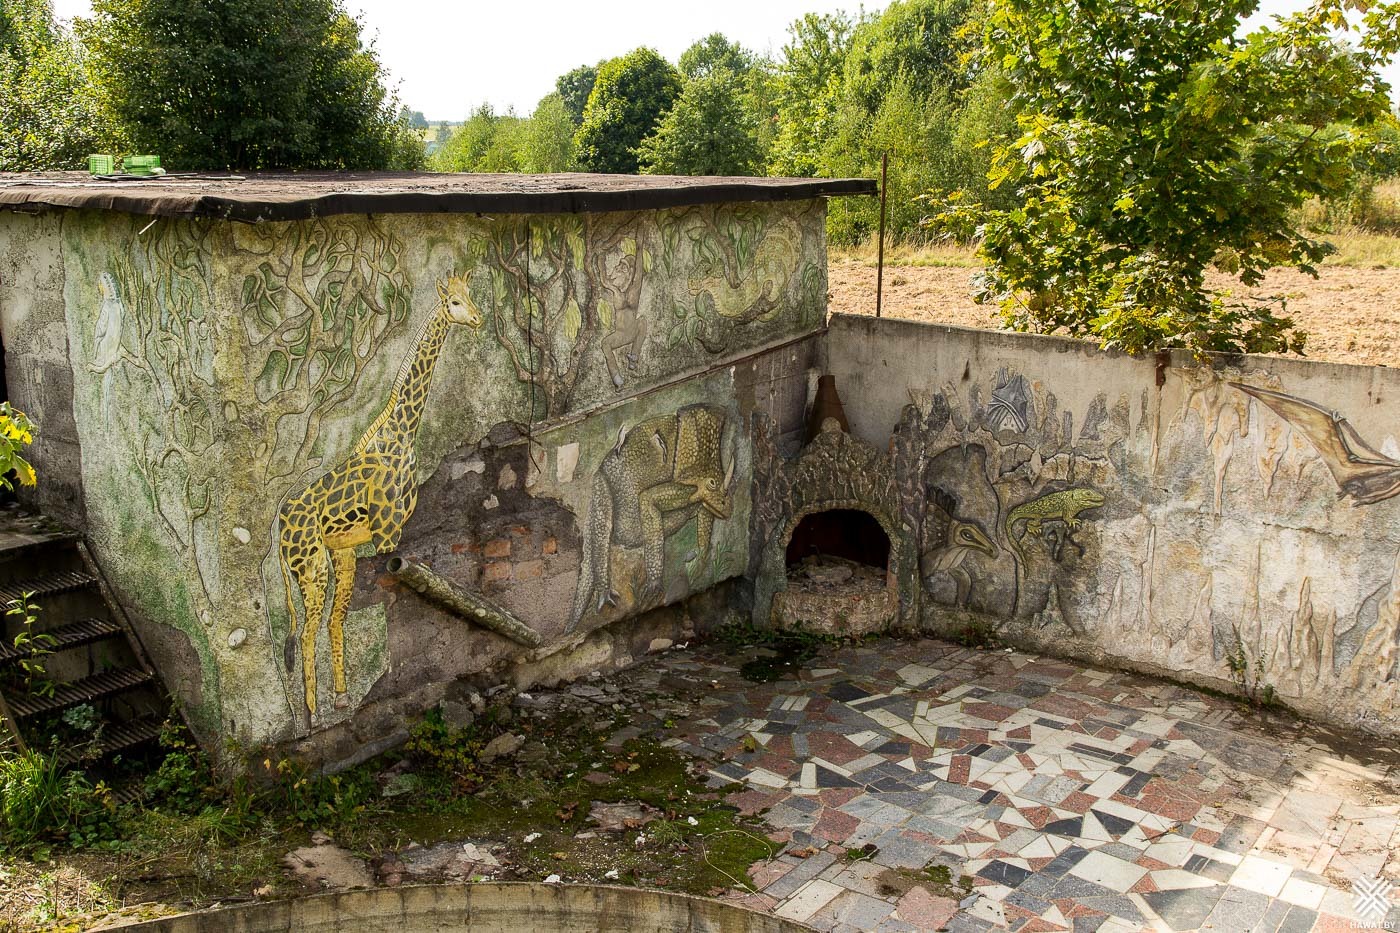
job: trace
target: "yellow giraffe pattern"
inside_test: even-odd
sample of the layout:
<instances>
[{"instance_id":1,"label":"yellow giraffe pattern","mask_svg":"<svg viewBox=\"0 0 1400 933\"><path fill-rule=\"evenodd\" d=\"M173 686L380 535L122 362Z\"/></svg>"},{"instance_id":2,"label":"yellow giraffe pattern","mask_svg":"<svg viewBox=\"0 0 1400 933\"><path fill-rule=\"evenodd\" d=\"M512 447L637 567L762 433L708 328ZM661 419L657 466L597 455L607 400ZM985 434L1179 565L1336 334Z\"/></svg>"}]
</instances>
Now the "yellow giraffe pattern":
<instances>
[{"instance_id":1,"label":"yellow giraffe pattern","mask_svg":"<svg viewBox=\"0 0 1400 933\"><path fill-rule=\"evenodd\" d=\"M306 707L313 716L317 709L316 646L327 596L333 593L327 626L330 644L335 708L348 706L343 629L353 589L357 546L372 542L380 555L396 549L406 522L416 508L415 439L437 359L452 324L480 328L484 316L469 294L469 276L454 276L438 283L439 306L420 332L414 352L403 361L385 407L360 438L349 457L285 501L280 510L279 558L286 592L289 627L284 653L287 671L293 670L298 622L292 586L299 591L304 612L300 640Z\"/></svg>"}]
</instances>

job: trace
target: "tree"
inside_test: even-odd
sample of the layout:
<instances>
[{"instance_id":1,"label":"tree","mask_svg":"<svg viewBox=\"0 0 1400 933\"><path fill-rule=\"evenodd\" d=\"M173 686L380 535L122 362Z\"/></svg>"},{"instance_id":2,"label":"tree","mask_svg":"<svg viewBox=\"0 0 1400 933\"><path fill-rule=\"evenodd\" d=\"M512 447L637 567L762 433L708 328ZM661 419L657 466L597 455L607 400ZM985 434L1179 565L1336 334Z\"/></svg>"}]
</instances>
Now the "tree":
<instances>
[{"instance_id":1,"label":"tree","mask_svg":"<svg viewBox=\"0 0 1400 933\"><path fill-rule=\"evenodd\" d=\"M882 14L859 24L853 33L850 50L844 61L846 92L870 113L877 111L886 91L903 77L912 93L924 97L940 86L958 90L964 85L962 61L973 42L961 34L971 9L971 0L895 0Z\"/></svg>"},{"instance_id":2,"label":"tree","mask_svg":"<svg viewBox=\"0 0 1400 933\"><path fill-rule=\"evenodd\" d=\"M721 69L730 71L737 76L743 76L754 64L754 55L739 44L731 41L721 33L715 32L691 45L678 59L678 68L683 77L688 80L707 76Z\"/></svg>"},{"instance_id":3,"label":"tree","mask_svg":"<svg viewBox=\"0 0 1400 933\"><path fill-rule=\"evenodd\" d=\"M373 49L363 45L359 24L334 0L95 0L93 18L79 21L79 33L91 59L92 73L105 108L136 150L159 153L170 169L412 168L422 157L422 141L398 116L398 103L385 86L386 74Z\"/></svg>"},{"instance_id":4,"label":"tree","mask_svg":"<svg viewBox=\"0 0 1400 933\"><path fill-rule=\"evenodd\" d=\"M572 168L575 160L574 125L561 95L553 92L540 100L531 116L524 122L519 142L518 162L522 171L532 173L564 172Z\"/></svg>"},{"instance_id":5,"label":"tree","mask_svg":"<svg viewBox=\"0 0 1400 933\"><path fill-rule=\"evenodd\" d=\"M639 154L646 173L693 175L753 175L761 170L761 155L754 118L743 103L744 86L739 76L726 68L719 68L687 82L680 97L662 120L655 133L640 144Z\"/></svg>"},{"instance_id":6,"label":"tree","mask_svg":"<svg viewBox=\"0 0 1400 933\"><path fill-rule=\"evenodd\" d=\"M408 106L403 106L400 110L398 116L399 121L416 130L427 129L430 125L422 111L411 110Z\"/></svg>"},{"instance_id":7,"label":"tree","mask_svg":"<svg viewBox=\"0 0 1400 933\"><path fill-rule=\"evenodd\" d=\"M100 147L102 138L111 134L100 113L86 71L80 47L55 23L48 0L0 0L0 171L22 171L77 168L84 164L86 155Z\"/></svg>"},{"instance_id":8,"label":"tree","mask_svg":"<svg viewBox=\"0 0 1400 933\"><path fill-rule=\"evenodd\" d=\"M1400 4L1376 4L1358 18L1353 45L1334 38L1350 31L1342 0L1320 0L1311 8L1240 39L1238 22L1255 10L1258 0L1122 0L1089 8L1064 0L994 0L986 27L989 60L1003 66L1015 90L1021 136L993 154L992 183L1014 191L1013 208L986 212L947 207L937 222L967 233L980 224L982 257L989 263L977 297L999 305L1007 324L1018 329L1096 337L1104 346L1136 352L1183 346L1197 352L1283 352L1300 350L1306 336L1267 302L1242 300L1205 286L1209 264L1255 286L1271 266L1290 265L1311 273L1331 249L1301 230L1297 208L1309 197L1333 197L1346 189L1357 149L1365 146L1368 130L1388 117L1387 87L1375 70L1400 46Z\"/></svg>"},{"instance_id":9,"label":"tree","mask_svg":"<svg viewBox=\"0 0 1400 933\"><path fill-rule=\"evenodd\" d=\"M771 167L780 174L810 176L818 173L822 165L822 150L832 131L834 118L840 105L844 67L854 25L844 13L829 15L809 14L789 25L789 42L782 48L782 60L774 82L773 97L778 127L772 146Z\"/></svg>"},{"instance_id":10,"label":"tree","mask_svg":"<svg viewBox=\"0 0 1400 933\"><path fill-rule=\"evenodd\" d=\"M560 76L556 81L556 89L575 127L582 123L584 111L598 75L598 66L582 65Z\"/></svg>"},{"instance_id":11,"label":"tree","mask_svg":"<svg viewBox=\"0 0 1400 933\"><path fill-rule=\"evenodd\" d=\"M506 125L519 121L513 116L496 114L490 104L482 104L473 111L470 116L445 144L435 151L429 163L431 170L445 172L470 172L515 171L512 152L509 160L503 158L507 149L497 137L510 133ZM509 167L503 167L502 162L510 162Z\"/></svg>"},{"instance_id":12,"label":"tree","mask_svg":"<svg viewBox=\"0 0 1400 933\"><path fill-rule=\"evenodd\" d=\"M656 128L662 117L680 94L681 82L678 73L667 61L651 49L639 48L624 56L607 61L599 67L597 80L589 97L582 123L575 137L578 148L578 161L588 172L635 173L639 170L638 147Z\"/></svg>"}]
</instances>

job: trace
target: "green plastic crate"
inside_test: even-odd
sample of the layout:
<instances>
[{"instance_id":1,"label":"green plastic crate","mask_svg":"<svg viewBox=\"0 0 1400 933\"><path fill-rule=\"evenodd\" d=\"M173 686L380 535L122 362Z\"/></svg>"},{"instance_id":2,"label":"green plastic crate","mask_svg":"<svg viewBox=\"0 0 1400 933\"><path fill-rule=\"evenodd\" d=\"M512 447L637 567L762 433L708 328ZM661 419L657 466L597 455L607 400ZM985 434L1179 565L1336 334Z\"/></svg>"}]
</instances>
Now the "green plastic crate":
<instances>
[{"instance_id":1,"label":"green plastic crate","mask_svg":"<svg viewBox=\"0 0 1400 933\"><path fill-rule=\"evenodd\" d=\"M148 175L161 166L160 157L156 155L130 155L123 158L123 170L126 174L137 175Z\"/></svg>"},{"instance_id":2,"label":"green plastic crate","mask_svg":"<svg viewBox=\"0 0 1400 933\"><path fill-rule=\"evenodd\" d=\"M90 154L88 161L89 172L94 175L110 175L115 173L116 163L114 156L107 154Z\"/></svg>"}]
</instances>

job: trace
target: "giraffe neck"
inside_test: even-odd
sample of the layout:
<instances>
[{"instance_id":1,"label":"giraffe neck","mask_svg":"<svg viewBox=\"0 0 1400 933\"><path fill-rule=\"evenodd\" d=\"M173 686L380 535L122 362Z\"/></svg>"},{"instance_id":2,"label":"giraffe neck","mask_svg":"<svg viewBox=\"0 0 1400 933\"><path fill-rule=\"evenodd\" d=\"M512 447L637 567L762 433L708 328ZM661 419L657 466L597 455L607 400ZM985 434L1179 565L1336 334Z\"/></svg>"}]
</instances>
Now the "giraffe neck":
<instances>
[{"instance_id":1,"label":"giraffe neck","mask_svg":"<svg viewBox=\"0 0 1400 933\"><path fill-rule=\"evenodd\" d=\"M435 365L450 325L444 310L440 308L424 325L419 333L414 354L405 359L395 378L386 407L364 433L355 448L360 451L376 448L381 449L396 445L411 445L418 428Z\"/></svg>"},{"instance_id":2,"label":"giraffe neck","mask_svg":"<svg viewBox=\"0 0 1400 933\"><path fill-rule=\"evenodd\" d=\"M433 373L450 325L447 315L440 310L426 325L418 343L417 351L395 382L389 427L403 443L411 443L418 429Z\"/></svg>"}]
</instances>

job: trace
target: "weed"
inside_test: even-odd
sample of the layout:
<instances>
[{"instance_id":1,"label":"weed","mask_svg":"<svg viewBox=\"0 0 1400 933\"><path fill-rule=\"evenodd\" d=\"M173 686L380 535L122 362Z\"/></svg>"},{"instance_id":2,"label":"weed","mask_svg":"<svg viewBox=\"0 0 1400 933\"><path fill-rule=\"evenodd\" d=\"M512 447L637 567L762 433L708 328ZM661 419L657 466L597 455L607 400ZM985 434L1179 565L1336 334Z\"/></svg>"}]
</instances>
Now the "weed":
<instances>
[{"instance_id":1,"label":"weed","mask_svg":"<svg viewBox=\"0 0 1400 933\"><path fill-rule=\"evenodd\" d=\"M1235 648L1225 659L1231 676L1241 696L1257 708L1270 708L1278 703L1275 687L1264 681L1265 663L1262 654L1250 662L1241 639L1237 634Z\"/></svg>"},{"instance_id":2,"label":"weed","mask_svg":"<svg viewBox=\"0 0 1400 933\"><path fill-rule=\"evenodd\" d=\"M109 790L101 781L93 785L82 771L64 769L57 752L30 751L0 754L0 834L9 848L26 849L46 841L62 840L78 847L89 845L109 837L116 807Z\"/></svg>"},{"instance_id":3,"label":"weed","mask_svg":"<svg viewBox=\"0 0 1400 933\"><path fill-rule=\"evenodd\" d=\"M26 591L18 598L9 601L6 614L18 623L18 630L12 639L12 646L22 654L18 661L19 678L16 686L21 692L41 696L52 697L56 685L47 677L46 660L58 643L56 638L49 633L35 630L41 608L33 602L34 592Z\"/></svg>"},{"instance_id":4,"label":"weed","mask_svg":"<svg viewBox=\"0 0 1400 933\"><path fill-rule=\"evenodd\" d=\"M974 648L983 648L994 647L998 644L995 627L991 622L981 619L975 619L964 623L949 633L949 639L965 647Z\"/></svg>"},{"instance_id":5,"label":"weed","mask_svg":"<svg viewBox=\"0 0 1400 933\"><path fill-rule=\"evenodd\" d=\"M741 674L748 680L759 683L771 682L808 664L823 647L840 644L843 640L838 636L815 632L799 627L777 629L759 628L746 620L726 624L717 631L716 636L723 643L736 650L752 647L766 649L768 653L747 662L741 667Z\"/></svg>"}]
</instances>

